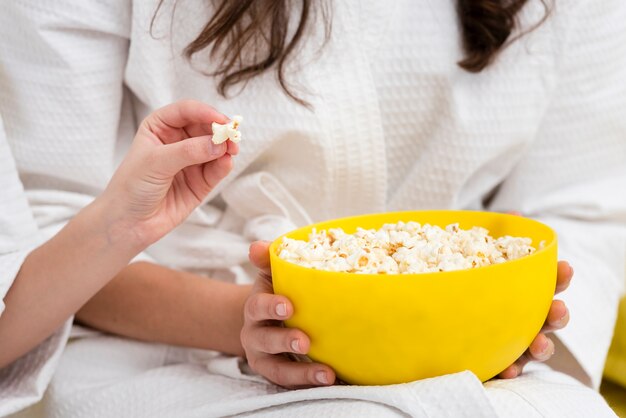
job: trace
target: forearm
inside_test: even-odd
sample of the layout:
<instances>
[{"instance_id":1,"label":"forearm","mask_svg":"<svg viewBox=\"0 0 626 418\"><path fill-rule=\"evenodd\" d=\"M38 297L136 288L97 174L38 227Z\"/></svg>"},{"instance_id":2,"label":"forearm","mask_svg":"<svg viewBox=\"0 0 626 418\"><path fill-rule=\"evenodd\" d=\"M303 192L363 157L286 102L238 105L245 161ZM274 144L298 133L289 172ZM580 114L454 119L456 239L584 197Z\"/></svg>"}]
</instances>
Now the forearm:
<instances>
[{"instance_id":1,"label":"forearm","mask_svg":"<svg viewBox=\"0 0 626 418\"><path fill-rule=\"evenodd\" d=\"M84 209L55 236L28 255L4 300L6 307L0 318L0 367L7 365L30 350L53 333L93 295L113 277L142 249L136 238L130 236L131 230L117 223L113 211L100 201L96 201Z\"/></svg>"},{"instance_id":2,"label":"forearm","mask_svg":"<svg viewBox=\"0 0 626 418\"><path fill-rule=\"evenodd\" d=\"M148 245L157 241L181 223L232 169L232 157L238 153L238 145L232 142L213 144L206 128L213 122L224 123L229 120L210 106L196 101L180 101L155 111L142 122L128 153L113 175L102 195L70 221L62 231L27 257L4 300L6 307L0 318L0 367L5 366L34 347L55 331L59 326L117 274L133 257ZM197 132L201 136L189 137L188 132Z\"/></svg>"},{"instance_id":3,"label":"forearm","mask_svg":"<svg viewBox=\"0 0 626 418\"><path fill-rule=\"evenodd\" d=\"M76 316L77 320L85 324L104 331L136 339L197 348L210 349L237 355L243 355L239 336L243 323L243 305L250 291L250 287L216 281L190 273L173 270L152 263L140 262L127 266L106 286L82 307Z\"/></svg>"}]
</instances>

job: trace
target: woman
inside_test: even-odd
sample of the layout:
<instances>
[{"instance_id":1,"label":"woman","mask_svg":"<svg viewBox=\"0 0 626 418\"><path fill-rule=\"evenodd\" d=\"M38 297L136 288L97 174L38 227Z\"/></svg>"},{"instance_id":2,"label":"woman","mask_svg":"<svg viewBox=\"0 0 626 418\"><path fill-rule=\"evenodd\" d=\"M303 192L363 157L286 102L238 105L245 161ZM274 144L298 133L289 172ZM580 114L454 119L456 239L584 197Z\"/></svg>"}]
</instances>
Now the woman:
<instances>
[{"instance_id":1,"label":"woman","mask_svg":"<svg viewBox=\"0 0 626 418\"><path fill-rule=\"evenodd\" d=\"M199 278L197 272L233 282L254 275L246 263L248 242L271 238L289 228L315 220L373 211L430 208L519 209L556 227L561 237L562 257L576 262L576 279L568 297L578 320L559 336L565 363L597 386L612 327L624 258L624 203L610 191L624 182L623 110L625 97L619 75L624 56L623 6L618 0L599 4L581 0L555 9L542 24L504 49L512 13L521 21L512 37L545 18L545 8L534 0L488 18L495 2L466 2L460 28L453 2L335 2L327 15L306 1L287 10L275 3L256 2L256 16L241 2L225 2L221 9L186 1L156 3L120 1L106 3L59 1L55 6L24 2L7 7L2 16L2 116L36 225L48 237L99 193L135 131L135 122L156 108L183 97L195 97L225 112L246 115L247 138L233 173L209 193L208 201L177 229L149 248L79 311L76 319L95 328L140 339L240 354L245 350L252 367L275 382L289 386L332 383L334 376L326 366L287 363L270 353L286 349L261 345L260 331L269 343L282 341L279 328L261 329L269 318L248 308L240 346L237 340L246 289ZM233 414L297 400L342 396L343 401L289 404L278 408L285 413L340 414L347 403L351 414L394 414L382 406L407 389L398 388L390 397L374 388L358 392L295 392L266 396L279 390L246 373L234 359L101 335L71 342L63 355L48 396L49 413L64 416L130 414L160 415ZM466 410L482 416L509 412L603 416L611 413L596 393L557 372L539 368L515 380L490 382L484 387L464 374L408 386L428 414L430 403L445 400L448 414ZM252 37L265 54L263 39L294 56L282 64L283 76L276 82L276 54L235 56L248 33L234 21L264 23L265 37ZM289 315L291 306L259 281L251 300ZM239 94L228 100L220 95L220 83L229 77ZM540 357L551 354L548 340L539 336L533 353ZM252 248L252 257L258 267L267 266L262 243ZM558 303L552 326L564 325L566 311ZM469 45L464 66L476 74L456 66L463 54L460 38ZM290 49L286 41L300 33L302 40ZM306 350L306 335L296 334L301 350ZM296 23L306 16L311 23L300 31ZM488 26L493 22L505 22L503 32ZM217 52L210 57L211 44L221 39ZM190 45L191 65L181 54ZM325 19L333 24L326 43ZM519 374L516 364L505 375ZM253 69L238 74L249 63Z\"/></svg>"}]
</instances>

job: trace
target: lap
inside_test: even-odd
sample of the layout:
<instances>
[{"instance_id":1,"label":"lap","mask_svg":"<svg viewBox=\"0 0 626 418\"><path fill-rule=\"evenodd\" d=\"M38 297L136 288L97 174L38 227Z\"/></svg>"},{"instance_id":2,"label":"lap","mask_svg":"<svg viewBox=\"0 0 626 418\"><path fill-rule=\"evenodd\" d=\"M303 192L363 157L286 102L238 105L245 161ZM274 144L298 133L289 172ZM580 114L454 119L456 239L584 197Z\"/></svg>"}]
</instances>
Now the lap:
<instances>
[{"instance_id":1,"label":"lap","mask_svg":"<svg viewBox=\"0 0 626 418\"><path fill-rule=\"evenodd\" d=\"M542 364L531 364L522 376L511 380L493 380L485 383L485 391L491 403L499 416L510 417L612 417L616 416L602 397L598 392L584 385L577 380L563 373L557 372Z\"/></svg>"},{"instance_id":2,"label":"lap","mask_svg":"<svg viewBox=\"0 0 626 418\"><path fill-rule=\"evenodd\" d=\"M192 351L175 349L171 347L125 340L109 336L101 336L72 342L68 345L45 400L46 414L51 417L168 416L211 416L212 405L218 407L228 401L245 401L251 399L269 399L267 406L250 412L250 416L292 417L325 416L361 416L392 417L407 416L407 412L367 399L318 399L274 405L270 399L284 397L287 392L262 380L218 367L207 368L205 359L194 356ZM535 366L521 377L510 381L496 380L486 383L481 390L488 401L485 415L509 417L611 417L615 416L599 394L566 375L553 371L545 366ZM461 396L452 387L445 396ZM441 410L442 416L446 416L444 406ZM424 416L438 416L429 412ZM416 392L416 400L422 395Z\"/></svg>"}]
</instances>

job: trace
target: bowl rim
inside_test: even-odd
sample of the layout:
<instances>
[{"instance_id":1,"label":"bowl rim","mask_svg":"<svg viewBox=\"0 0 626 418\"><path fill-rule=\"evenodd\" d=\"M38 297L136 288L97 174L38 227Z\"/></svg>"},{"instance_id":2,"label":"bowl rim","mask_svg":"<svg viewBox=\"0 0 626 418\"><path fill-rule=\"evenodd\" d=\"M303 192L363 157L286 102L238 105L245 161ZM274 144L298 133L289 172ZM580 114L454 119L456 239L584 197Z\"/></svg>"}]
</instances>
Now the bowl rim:
<instances>
[{"instance_id":1,"label":"bowl rim","mask_svg":"<svg viewBox=\"0 0 626 418\"><path fill-rule=\"evenodd\" d=\"M544 223L531 218L506 213L486 211L466 210L449 210L425 210L381 212L364 214L330 219L303 226L283 234L271 242L269 250L270 254L270 265L281 264L288 265L291 269L306 271L314 271L322 276L331 276L335 279L339 276L346 279L351 278L363 280L368 278L391 277L412 278L417 277L421 278L439 277L448 277L493 269L510 267L552 250L557 246L558 237L556 231ZM514 217L523 221L536 224L545 229L550 235L543 248L536 250L533 254L498 264L473 268L438 272L416 273L393 273L389 274L379 273L364 273L338 272L307 267L281 259L276 252L277 247L284 237L324 224L347 220L394 214L399 215L405 214L428 213L434 212L461 213L477 214L504 217ZM327 229L329 227L323 227L319 230Z\"/></svg>"}]
</instances>

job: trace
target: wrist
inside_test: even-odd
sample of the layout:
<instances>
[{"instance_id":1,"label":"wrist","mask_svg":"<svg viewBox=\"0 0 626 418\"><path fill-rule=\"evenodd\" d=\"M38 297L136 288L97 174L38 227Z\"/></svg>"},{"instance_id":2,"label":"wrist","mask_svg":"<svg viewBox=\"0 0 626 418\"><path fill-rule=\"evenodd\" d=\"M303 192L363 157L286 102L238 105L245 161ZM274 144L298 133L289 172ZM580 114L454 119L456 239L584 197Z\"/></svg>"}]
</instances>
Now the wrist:
<instances>
[{"instance_id":1,"label":"wrist","mask_svg":"<svg viewBox=\"0 0 626 418\"><path fill-rule=\"evenodd\" d=\"M112 201L103 196L99 196L80 213L85 217L98 232L102 234L108 245L121 251L132 254L131 258L142 251L150 244L144 235L140 233L140 230L134 222L130 221L128 216Z\"/></svg>"},{"instance_id":2,"label":"wrist","mask_svg":"<svg viewBox=\"0 0 626 418\"><path fill-rule=\"evenodd\" d=\"M252 285L241 285L221 283L220 285L228 292L223 293L221 299L225 301L223 315L224 327L224 343L223 347L208 347L235 356L244 357L245 353L241 341L241 332L244 322L244 310L245 302L251 293ZM211 346L215 343L211 341Z\"/></svg>"},{"instance_id":3,"label":"wrist","mask_svg":"<svg viewBox=\"0 0 626 418\"><path fill-rule=\"evenodd\" d=\"M252 285L237 285L235 297L235 303L233 304L235 312L234 315L236 319L236 337L233 345L234 349L232 353L233 354L240 357L245 358L245 351L243 348L240 335L244 322L244 311L245 303L252 292Z\"/></svg>"}]
</instances>

